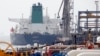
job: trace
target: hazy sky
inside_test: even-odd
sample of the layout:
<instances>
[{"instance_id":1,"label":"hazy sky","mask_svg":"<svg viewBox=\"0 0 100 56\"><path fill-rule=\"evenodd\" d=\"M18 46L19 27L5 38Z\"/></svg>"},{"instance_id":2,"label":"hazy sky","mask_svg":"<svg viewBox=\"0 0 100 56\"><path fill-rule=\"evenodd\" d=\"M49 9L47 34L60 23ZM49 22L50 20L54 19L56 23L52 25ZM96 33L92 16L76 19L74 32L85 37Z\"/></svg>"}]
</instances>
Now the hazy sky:
<instances>
[{"instance_id":1,"label":"hazy sky","mask_svg":"<svg viewBox=\"0 0 100 56\"><path fill-rule=\"evenodd\" d=\"M58 9L62 0L0 0L0 37L1 35L0 40L5 39L5 40L9 39L10 30L13 25L14 27L14 23L9 21L8 18L21 18L22 16L22 12L24 15L23 14L24 18L29 18L30 15L31 17L31 8L32 4L39 2L41 2L43 6L43 8L49 7L48 8L48 13L51 18L54 18L54 14L58 12ZM88 10L86 9L91 10L95 10L95 5L94 1L96 0L74 0L75 2L74 9L76 16L79 10ZM5 38L4 37L4 36L9 36ZM42 10L45 11L45 9Z\"/></svg>"}]
</instances>

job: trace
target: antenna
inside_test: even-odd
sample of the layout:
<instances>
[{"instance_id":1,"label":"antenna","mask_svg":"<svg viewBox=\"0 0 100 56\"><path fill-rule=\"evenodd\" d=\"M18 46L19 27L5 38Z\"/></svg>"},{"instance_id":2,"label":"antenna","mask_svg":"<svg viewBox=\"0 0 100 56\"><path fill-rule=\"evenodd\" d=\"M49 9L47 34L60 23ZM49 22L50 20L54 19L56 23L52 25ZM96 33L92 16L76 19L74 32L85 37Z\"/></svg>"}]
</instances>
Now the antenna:
<instances>
[{"instance_id":1,"label":"antenna","mask_svg":"<svg viewBox=\"0 0 100 56\"><path fill-rule=\"evenodd\" d=\"M46 7L46 17L48 17L48 7Z\"/></svg>"},{"instance_id":2,"label":"antenna","mask_svg":"<svg viewBox=\"0 0 100 56\"><path fill-rule=\"evenodd\" d=\"M56 14L55 12L54 17L56 20Z\"/></svg>"}]
</instances>

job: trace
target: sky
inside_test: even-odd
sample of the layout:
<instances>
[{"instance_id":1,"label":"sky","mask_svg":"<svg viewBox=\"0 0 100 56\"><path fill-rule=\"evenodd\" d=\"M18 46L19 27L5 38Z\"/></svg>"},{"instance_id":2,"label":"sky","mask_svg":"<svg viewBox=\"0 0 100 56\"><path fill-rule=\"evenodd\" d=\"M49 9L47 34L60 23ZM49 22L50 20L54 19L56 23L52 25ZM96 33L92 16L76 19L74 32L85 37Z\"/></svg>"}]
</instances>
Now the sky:
<instances>
[{"instance_id":1,"label":"sky","mask_svg":"<svg viewBox=\"0 0 100 56\"><path fill-rule=\"evenodd\" d=\"M43 6L44 16L45 14L45 9L47 6L48 10L48 15L52 18L56 17L54 15L58 13L58 10L60 6L60 4L62 0L0 0L0 41L10 41L9 34L10 36L10 29L13 27L15 27L15 23L13 22L11 22L7 19L10 18L18 18L18 19L22 17L22 13L24 18L29 18L31 15L31 6L35 3L41 2ZM78 11L86 11L87 9L90 10L95 10L96 6L95 8L95 2L94 1L96 0L74 0L74 12L77 17ZM100 8L100 3L99 6Z\"/></svg>"}]
</instances>

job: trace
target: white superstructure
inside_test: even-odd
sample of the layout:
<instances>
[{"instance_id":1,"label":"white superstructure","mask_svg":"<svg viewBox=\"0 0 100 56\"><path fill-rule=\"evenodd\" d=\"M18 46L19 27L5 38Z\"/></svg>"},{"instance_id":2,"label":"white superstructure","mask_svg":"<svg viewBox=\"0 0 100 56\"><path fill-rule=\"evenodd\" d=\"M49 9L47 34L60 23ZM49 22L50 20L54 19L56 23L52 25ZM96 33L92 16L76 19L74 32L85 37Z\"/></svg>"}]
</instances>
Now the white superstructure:
<instances>
[{"instance_id":1,"label":"white superstructure","mask_svg":"<svg viewBox=\"0 0 100 56\"><path fill-rule=\"evenodd\" d=\"M19 24L14 28L16 28L15 31L17 33L32 33L37 32L42 33L42 34L46 32L52 34L59 34L60 32L59 28L60 30L60 25L61 19L50 19L46 17L43 18L43 23L31 23L31 20L29 19L9 19L10 21L17 22Z\"/></svg>"}]
</instances>

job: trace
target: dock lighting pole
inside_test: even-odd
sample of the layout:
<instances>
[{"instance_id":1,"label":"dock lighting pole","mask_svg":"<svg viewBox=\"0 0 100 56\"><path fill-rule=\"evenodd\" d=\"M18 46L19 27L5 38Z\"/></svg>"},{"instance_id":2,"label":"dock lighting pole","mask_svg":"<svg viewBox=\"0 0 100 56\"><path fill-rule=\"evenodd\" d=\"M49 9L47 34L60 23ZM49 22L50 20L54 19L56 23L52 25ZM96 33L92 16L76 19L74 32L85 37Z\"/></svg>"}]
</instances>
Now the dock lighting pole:
<instances>
[{"instance_id":1,"label":"dock lighting pole","mask_svg":"<svg viewBox=\"0 0 100 56\"><path fill-rule=\"evenodd\" d=\"M96 17L96 36L97 38L98 32L98 18ZM98 10L98 2L100 1L96 0L95 0L96 10L96 15L97 16L98 16L98 12L97 14Z\"/></svg>"}]
</instances>

